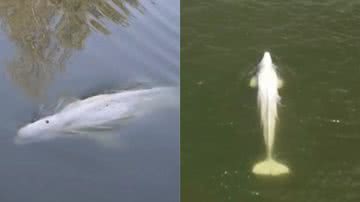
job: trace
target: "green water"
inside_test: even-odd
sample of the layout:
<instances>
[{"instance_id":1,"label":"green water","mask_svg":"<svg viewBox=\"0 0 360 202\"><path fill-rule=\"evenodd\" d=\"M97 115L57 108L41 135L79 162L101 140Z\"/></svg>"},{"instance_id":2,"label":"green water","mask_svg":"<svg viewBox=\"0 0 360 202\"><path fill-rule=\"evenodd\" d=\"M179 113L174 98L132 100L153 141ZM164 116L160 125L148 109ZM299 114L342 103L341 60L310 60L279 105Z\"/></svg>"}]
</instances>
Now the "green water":
<instances>
[{"instance_id":1,"label":"green water","mask_svg":"<svg viewBox=\"0 0 360 202\"><path fill-rule=\"evenodd\" d=\"M244 201L289 201L293 202L356 201L360 200L360 126L360 91L358 90L360 74L360 26L360 4L355 1L345 1L329 0L315 2L308 0L245 1L233 0L195 0L182 2L181 37L181 82L182 86L181 109L181 152L182 200L187 202ZM256 103L256 90L248 87L250 76L265 50L271 51L274 62L278 65L285 84L279 93L282 97L279 116L280 120L275 139L275 157L290 166L291 174L287 176L267 178L254 176L251 172L253 165L266 156Z\"/></svg>"}]
</instances>

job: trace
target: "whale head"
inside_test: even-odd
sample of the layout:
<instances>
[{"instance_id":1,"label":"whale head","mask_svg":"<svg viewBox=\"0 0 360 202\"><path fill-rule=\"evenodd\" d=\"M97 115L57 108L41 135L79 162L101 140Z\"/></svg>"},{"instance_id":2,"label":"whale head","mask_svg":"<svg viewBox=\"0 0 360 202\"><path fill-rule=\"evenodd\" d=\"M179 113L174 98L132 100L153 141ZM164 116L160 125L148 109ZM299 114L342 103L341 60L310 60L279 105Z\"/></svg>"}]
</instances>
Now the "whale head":
<instances>
[{"instance_id":1,"label":"whale head","mask_svg":"<svg viewBox=\"0 0 360 202\"><path fill-rule=\"evenodd\" d=\"M272 59L270 53L267 51L266 50L260 63L262 65L268 66L266 65L272 65Z\"/></svg>"},{"instance_id":2,"label":"whale head","mask_svg":"<svg viewBox=\"0 0 360 202\"><path fill-rule=\"evenodd\" d=\"M55 137L57 133L56 132L59 127L58 121L56 117L54 116L48 116L32 123L30 123L19 129L15 138L15 143L18 144L22 144L36 142L42 141L54 138Z\"/></svg>"}]
</instances>

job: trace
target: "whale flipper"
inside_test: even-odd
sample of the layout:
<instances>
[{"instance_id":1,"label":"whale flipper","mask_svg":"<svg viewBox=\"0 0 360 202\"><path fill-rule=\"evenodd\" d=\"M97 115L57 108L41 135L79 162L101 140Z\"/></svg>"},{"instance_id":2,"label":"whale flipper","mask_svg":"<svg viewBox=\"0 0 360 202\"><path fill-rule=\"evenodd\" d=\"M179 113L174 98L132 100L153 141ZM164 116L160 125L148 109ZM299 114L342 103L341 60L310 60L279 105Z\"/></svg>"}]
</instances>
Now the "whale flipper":
<instances>
[{"instance_id":1,"label":"whale flipper","mask_svg":"<svg viewBox=\"0 0 360 202\"><path fill-rule=\"evenodd\" d=\"M252 77L250 81L249 86L253 88L257 87L257 79L255 75L254 77Z\"/></svg>"},{"instance_id":2,"label":"whale flipper","mask_svg":"<svg viewBox=\"0 0 360 202\"><path fill-rule=\"evenodd\" d=\"M278 88L282 88L284 85L284 81L282 79L278 79Z\"/></svg>"},{"instance_id":3,"label":"whale flipper","mask_svg":"<svg viewBox=\"0 0 360 202\"><path fill-rule=\"evenodd\" d=\"M268 175L275 176L289 173L289 168L285 165L278 162L272 159L267 159L264 161L262 161L256 164L253 168L252 172L257 175Z\"/></svg>"}]
</instances>

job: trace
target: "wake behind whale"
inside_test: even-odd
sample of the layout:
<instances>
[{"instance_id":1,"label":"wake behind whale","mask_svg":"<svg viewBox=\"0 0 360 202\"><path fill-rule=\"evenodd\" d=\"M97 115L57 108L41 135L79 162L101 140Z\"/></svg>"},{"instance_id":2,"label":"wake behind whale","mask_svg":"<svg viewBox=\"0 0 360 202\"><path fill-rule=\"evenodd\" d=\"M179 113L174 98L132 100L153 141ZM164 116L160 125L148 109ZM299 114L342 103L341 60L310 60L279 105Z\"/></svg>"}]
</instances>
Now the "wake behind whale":
<instances>
[{"instance_id":1,"label":"wake behind whale","mask_svg":"<svg viewBox=\"0 0 360 202\"><path fill-rule=\"evenodd\" d=\"M263 57L259 65L259 70L256 76L252 78L250 82L250 86L254 87L258 86L258 95L257 100L260 111L261 123L262 125L264 138L266 147L267 157L264 161L257 163L253 168L253 173L261 175L279 175L289 173L289 168L285 165L275 161L272 155L275 135L276 120L278 119L278 113L277 109L280 98L278 90L283 84L282 80L278 76L276 71L276 67L273 63L269 52L265 52Z\"/></svg>"}]
</instances>

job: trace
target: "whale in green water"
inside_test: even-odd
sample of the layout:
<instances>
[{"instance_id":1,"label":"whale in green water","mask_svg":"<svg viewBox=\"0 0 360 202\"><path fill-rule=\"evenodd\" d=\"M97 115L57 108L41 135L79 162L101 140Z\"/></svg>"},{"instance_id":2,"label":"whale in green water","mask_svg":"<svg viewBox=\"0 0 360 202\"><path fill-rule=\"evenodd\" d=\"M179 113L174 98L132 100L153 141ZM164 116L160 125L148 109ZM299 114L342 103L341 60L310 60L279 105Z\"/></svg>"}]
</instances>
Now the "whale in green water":
<instances>
[{"instance_id":1,"label":"whale in green water","mask_svg":"<svg viewBox=\"0 0 360 202\"><path fill-rule=\"evenodd\" d=\"M256 76L252 78L250 82L250 86L258 88L258 93L257 98L258 106L260 110L261 123L266 147L267 156L265 160L258 163L254 165L252 172L258 175L279 175L289 173L289 168L285 165L275 160L272 155L274 143L275 135L276 122L278 118L278 113L277 108L280 101L278 90L283 84L276 71L277 67L273 64L271 56L269 52L265 52L263 57L261 61L258 66L258 71Z\"/></svg>"}]
</instances>

